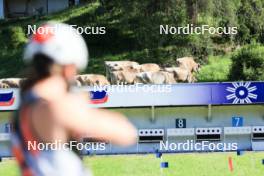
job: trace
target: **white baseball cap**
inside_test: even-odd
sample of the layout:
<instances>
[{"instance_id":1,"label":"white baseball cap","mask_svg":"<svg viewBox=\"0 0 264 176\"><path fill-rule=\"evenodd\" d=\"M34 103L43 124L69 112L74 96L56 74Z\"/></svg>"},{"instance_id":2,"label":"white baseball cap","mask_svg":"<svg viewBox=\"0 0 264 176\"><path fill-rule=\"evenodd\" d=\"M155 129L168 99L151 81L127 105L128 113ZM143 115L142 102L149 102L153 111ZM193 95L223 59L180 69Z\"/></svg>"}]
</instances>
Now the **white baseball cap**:
<instances>
[{"instance_id":1,"label":"white baseball cap","mask_svg":"<svg viewBox=\"0 0 264 176\"><path fill-rule=\"evenodd\" d=\"M62 65L75 64L78 69L81 70L85 69L88 63L88 58L89 56L87 47L85 42L82 36L78 34L77 30L69 25L61 23L53 22L47 22L38 28L35 32L31 37L25 49L24 60L26 63L30 63L36 54L43 54L51 58L56 64Z\"/></svg>"}]
</instances>

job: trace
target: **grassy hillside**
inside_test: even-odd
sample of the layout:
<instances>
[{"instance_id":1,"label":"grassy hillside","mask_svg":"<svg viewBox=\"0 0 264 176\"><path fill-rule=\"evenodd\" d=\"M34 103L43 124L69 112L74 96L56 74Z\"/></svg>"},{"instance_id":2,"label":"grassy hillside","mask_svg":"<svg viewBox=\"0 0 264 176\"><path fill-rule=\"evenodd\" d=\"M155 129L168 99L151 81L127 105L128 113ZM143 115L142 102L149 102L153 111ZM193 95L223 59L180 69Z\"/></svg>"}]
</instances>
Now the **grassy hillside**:
<instances>
[{"instance_id":1,"label":"grassy hillside","mask_svg":"<svg viewBox=\"0 0 264 176\"><path fill-rule=\"evenodd\" d=\"M0 21L0 63L1 67L0 72L0 78L7 77L12 77L19 76L24 67L24 65L21 59L24 45L27 40L28 36L26 36L28 25L38 25L49 20L53 20L81 26L107 26L107 35L84 35L89 48L90 58L90 62L89 66L85 72L102 73L104 72L103 64L104 60L117 60L128 59L133 60L132 58L143 52L132 52L131 39L129 32L118 29L119 21L111 18L116 14L100 14L100 5L97 1L83 6L71 8L55 14L39 17L21 18L23 19Z\"/></svg>"},{"instance_id":2,"label":"grassy hillside","mask_svg":"<svg viewBox=\"0 0 264 176\"><path fill-rule=\"evenodd\" d=\"M175 2L177 6L171 6L164 4L158 8L153 6L150 2L139 3L139 1L131 1L129 5L120 1L106 2L94 0L85 5L72 7L63 11L51 15L30 17L10 20L0 20L0 78L9 77L20 77L25 67L22 61L23 49L28 37L27 32L28 25L38 25L49 20L53 20L75 25L82 27L87 26L102 27L106 27L106 35L83 35L89 48L90 57L90 61L85 73L99 73L104 74L104 66L103 64L105 60L132 60L141 63L156 63L165 66L170 66L175 65L175 59L180 57L193 55L203 66L201 73L197 74L198 81L229 81L228 74L231 67L232 49L236 46L236 42L235 38L240 36L241 30L237 36L201 35L159 35L159 24L170 23L182 26L191 23L190 18L187 13L188 9L183 1ZM232 21L221 17L227 16L224 12L226 10L233 15L231 20L238 21L234 25L238 25L239 18L242 17L237 15L240 6L240 0L233 0L230 7L227 3L218 4L213 3L209 4L203 3L199 4L200 8L199 14L197 20L198 25L202 24L219 25L233 25ZM167 6L164 10L163 5ZM205 10L208 8L212 10Z\"/></svg>"},{"instance_id":3,"label":"grassy hillside","mask_svg":"<svg viewBox=\"0 0 264 176\"><path fill-rule=\"evenodd\" d=\"M229 55L221 56L209 56L208 60L208 64L203 66L199 72L196 76L198 81L201 82L215 82L220 81L222 82L227 81L229 80L228 75L229 72L231 67L232 61L230 57L230 53Z\"/></svg>"},{"instance_id":4,"label":"grassy hillside","mask_svg":"<svg viewBox=\"0 0 264 176\"><path fill-rule=\"evenodd\" d=\"M0 21L0 63L1 67L0 72L0 78L7 77L13 77L20 76L21 72L23 71L24 65L21 58L23 54L23 49L28 37L27 32L28 25L39 25L45 21L52 20L63 22L68 22L78 17L83 17L84 15L88 16L95 13L94 12L97 8L99 4L97 3L92 3L86 6L74 7L58 13L41 17L34 17L24 18L12 20L4 20Z\"/></svg>"},{"instance_id":5,"label":"grassy hillside","mask_svg":"<svg viewBox=\"0 0 264 176\"><path fill-rule=\"evenodd\" d=\"M83 35L89 47L90 61L88 68L83 72L90 73L100 73L104 74L104 69L103 64L105 60L132 60L137 61L140 63L145 63L152 62L164 65L171 65L175 64L175 59L178 57L190 54L188 47L170 46L166 46L152 49L146 48L139 48L135 45L136 41L135 37L136 33L132 29L134 28L128 28L126 17L121 16L122 12L120 10L116 9L109 11L105 10L99 2L95 1L86 5L74 7L54 14L40 17L31 17L12 20L8 20L0 21L0 63L1 67L0 72L0 78L9 77L19 77L23 71L24 65L21 58L23 54L23 49L28 37L27 34L28 25L38 25L48 20L53 20L81 26L107 26L106 35Z\"/></svg>"}]
</instances>

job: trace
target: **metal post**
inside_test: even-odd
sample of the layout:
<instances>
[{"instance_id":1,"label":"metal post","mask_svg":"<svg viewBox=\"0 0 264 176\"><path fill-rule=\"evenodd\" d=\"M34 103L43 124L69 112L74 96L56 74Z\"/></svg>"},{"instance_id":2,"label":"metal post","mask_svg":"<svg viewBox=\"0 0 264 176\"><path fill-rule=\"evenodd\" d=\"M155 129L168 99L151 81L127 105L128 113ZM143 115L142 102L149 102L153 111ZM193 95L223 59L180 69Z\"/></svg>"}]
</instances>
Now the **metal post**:
<instances>
[{"instance_id":1,"label":"metal post","mask_svg":"<svg viewBox=\"0 0 264 176\"><path fill-rule=\"evenodd\" d=\"M211 121L212 119L212 105L210 103L208 106L208 112L207 121Z\"/></svg>"},{"instance_id":2,"label":"metal post","mask_svg":"<svg viewBox=\"0 0 264 176\"><path fill-rule=\"evenodd\" d=\"M151 122L154 122L155 120L155 107L153 106L151 106Z\"/></svg>"},{"instance_id":3,"label":"metal post","mask_svg":"<svg viewBox=\"0 0 264 176\"><path fill-rule=\"evenodd\" d=\"M137 138L137 155L139 152L139 138Z\"/></svg>"}]
</instances>

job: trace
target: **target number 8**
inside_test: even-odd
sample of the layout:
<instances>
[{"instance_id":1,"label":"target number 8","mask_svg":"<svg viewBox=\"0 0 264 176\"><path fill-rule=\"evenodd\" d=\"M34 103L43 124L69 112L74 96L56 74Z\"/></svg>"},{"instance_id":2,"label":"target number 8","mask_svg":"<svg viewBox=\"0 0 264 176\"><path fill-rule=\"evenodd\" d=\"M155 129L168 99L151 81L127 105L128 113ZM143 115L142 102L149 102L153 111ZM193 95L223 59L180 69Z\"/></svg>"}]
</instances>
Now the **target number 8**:
<instances>
[{"instance_id":1,"label":"target number 8","mask_svg":"<svg viewBox=\"0 0 264 176\"><path fill-rule=\"evenodd\" d=\"M186 128L186 119L176 119L176 128Z\"/></svg>"}]
</instances>

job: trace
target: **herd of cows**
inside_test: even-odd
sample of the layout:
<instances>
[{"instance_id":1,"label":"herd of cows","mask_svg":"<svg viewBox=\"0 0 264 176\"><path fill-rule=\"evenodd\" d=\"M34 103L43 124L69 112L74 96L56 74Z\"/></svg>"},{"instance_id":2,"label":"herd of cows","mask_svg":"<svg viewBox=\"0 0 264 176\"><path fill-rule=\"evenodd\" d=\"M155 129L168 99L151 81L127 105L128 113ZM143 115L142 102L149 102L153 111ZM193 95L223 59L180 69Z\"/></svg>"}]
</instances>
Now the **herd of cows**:
<instances>
[{"instance_id":1,"label":"herd of cows","mask_svg":"<svg viewBox=\"0 0 264 176\"><path fill-rule=\"evenodd\" d=\"M76 86L93 86L116 85L125 85L141 83L144 84L173 84L179 82L186 82L191 83L196 81L194 73L199 71L200 67L200 64L196 63L193 57L184 57L176 59L175 67L161 67L154 63L139 64L139 63L132 61L105 61L106 76L98 74L88 74L80 75L76 76L75 82ZM24 79L22 78L7 78L0 80L0 88L19 88Z\"/></svg>"}]
</instances>

